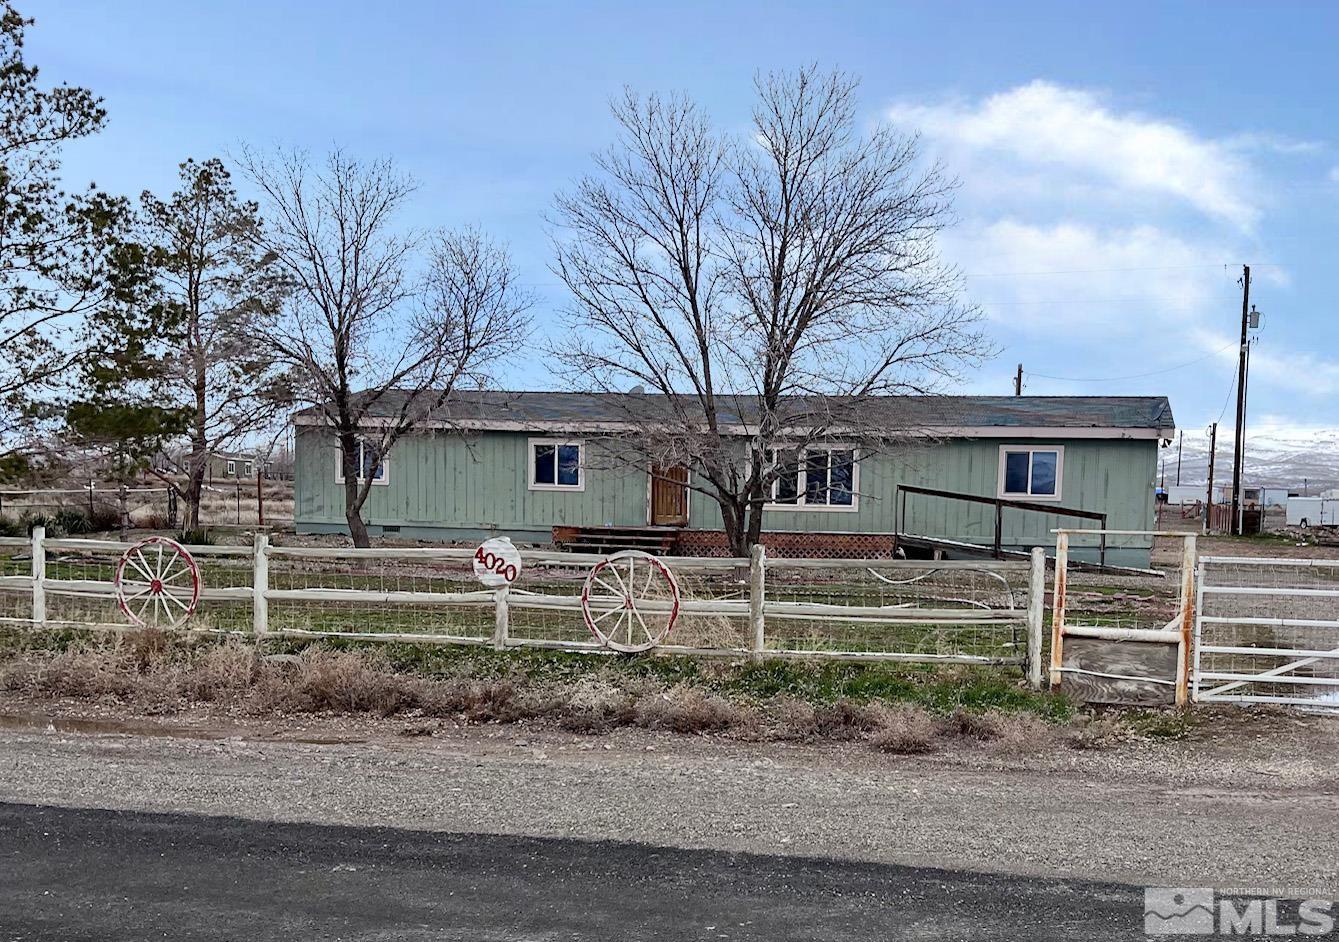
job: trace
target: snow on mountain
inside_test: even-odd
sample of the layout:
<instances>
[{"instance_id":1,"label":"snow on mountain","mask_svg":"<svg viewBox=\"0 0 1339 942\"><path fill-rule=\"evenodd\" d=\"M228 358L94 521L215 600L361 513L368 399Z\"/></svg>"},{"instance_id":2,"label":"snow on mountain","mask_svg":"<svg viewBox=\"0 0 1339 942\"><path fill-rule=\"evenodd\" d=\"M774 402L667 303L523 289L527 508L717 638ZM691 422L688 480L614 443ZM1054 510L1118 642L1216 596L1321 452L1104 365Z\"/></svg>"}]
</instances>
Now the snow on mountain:
<instances>
[{"instance_id":1,"label":"snow on mountain","mask_svg":"<svg viewBox=\"0 0 1339 942\"><path fill-rule=\"evenodd\" d=\"M1274 423L1263 423L1259 427L1247 427L1244 483L1249 485L1277 486L1299 489L1305 487L1308 493L1316 494L1325 489L1339 488L1339 428L1298 427ZM1180 481L1184 484L1204 483L1207 479L1209 443L1207 435L1200 431L1187 429L1182 452ZM1230 422L1220 426L1215 459L1214 481L1224 483L1231 480L1233 442L1233 429ZM1177 442L1160 451L1161 471L1168 485L1176 481Z\"/></svg>"}]
</instances>

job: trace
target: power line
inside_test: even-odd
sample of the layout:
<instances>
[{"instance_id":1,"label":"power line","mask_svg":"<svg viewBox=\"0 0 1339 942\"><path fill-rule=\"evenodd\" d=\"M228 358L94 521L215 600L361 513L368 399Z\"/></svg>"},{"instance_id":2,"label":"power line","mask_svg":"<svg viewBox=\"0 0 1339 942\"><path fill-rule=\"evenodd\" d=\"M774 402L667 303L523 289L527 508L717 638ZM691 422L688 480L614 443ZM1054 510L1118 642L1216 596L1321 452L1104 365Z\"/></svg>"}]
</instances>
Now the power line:
<instances>
[{"instance_id":1,"label":"power line","mask_svg":"<svg viewBox=\"0 0 1339 942\"><path fill-rule=\"evenodd\" d=\"M1206 354L1193 360L1163 369L1121 376L1098 378L1085 378L1057 376L1033 372L1029 374L1035 377L1070 382L1110 382L1166 374L1199 363L1222 354L1237 344L1233 343Z\"/></svg>"},{"instance_id":2,"label":"power line","mask_svg":"<svg viewBox=\"0 0 1339 942\"><path fill-rule=\"evenodd\" d=\"M1216 422L1221 422L1225 415L1227 409L1232 400L1237 381L1237 376L1235 370L1232 375L1232 379L1219 416Z\"/></svg>"}]
</instances>

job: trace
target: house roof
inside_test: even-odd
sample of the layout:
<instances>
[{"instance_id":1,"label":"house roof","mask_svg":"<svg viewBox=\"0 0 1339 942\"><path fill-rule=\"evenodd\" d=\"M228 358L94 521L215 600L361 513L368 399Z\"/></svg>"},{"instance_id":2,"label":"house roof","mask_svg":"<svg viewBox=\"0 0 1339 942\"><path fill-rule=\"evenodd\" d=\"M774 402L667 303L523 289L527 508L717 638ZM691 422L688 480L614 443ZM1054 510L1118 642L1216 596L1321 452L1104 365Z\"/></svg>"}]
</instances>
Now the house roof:
<instances>
[{"instance_id":1,"label":"house roof","mask_svg":"<svg viewBox=\"0 0 1339 942\"><path fill-rule=\"evenodd\" d=\"M891 428L922 428L948 435L1026 437L1066 430L1074 437L1170 438L1175 428L1168 398L1160 396L891 396L860 402L860 422L867 427L884 423ZM426 424L487 430L594 431L627 427L631 416L664 414L670 403L659 394L489 390L458 392ZM756 398L751 396L725 396L720 418L723 424L746 429L756 418ZM368 411L372 418L390 419L403 408L409 393L394 390L383 395ZM321 424L319 411L313 406L294 415L295 425ZM793 398L787 405L798 415L824 399Z\"/></svg>"}]
</instances>

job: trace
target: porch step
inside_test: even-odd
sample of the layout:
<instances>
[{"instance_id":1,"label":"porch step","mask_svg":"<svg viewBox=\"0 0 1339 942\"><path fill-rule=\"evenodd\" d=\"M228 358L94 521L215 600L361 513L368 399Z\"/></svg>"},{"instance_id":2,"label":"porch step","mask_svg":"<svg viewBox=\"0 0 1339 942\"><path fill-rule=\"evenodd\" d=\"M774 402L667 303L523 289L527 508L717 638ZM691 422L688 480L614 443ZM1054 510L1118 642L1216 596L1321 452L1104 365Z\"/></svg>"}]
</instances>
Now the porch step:
<instances>
[{"instance_id":1,"label":"porch step","mask_svg":"<svg viewBox=\"0 0 1339 942\"><path fill-rule=\"evenodd\" d=\"M626 550L640 550L657 555L667 555L673 552L678 538L678 531L672 528L654 527L571 527L555 526L552 531L554 545L563 551L606 554Z\"/></svg>"}]
</instances>

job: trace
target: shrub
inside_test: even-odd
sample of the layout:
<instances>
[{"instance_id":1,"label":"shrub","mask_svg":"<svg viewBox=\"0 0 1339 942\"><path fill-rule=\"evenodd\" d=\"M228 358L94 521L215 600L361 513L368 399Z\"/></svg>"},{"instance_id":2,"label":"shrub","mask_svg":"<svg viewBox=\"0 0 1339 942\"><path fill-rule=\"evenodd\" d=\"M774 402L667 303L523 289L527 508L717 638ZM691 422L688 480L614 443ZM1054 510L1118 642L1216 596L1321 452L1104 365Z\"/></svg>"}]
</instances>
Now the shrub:
<instances>
[{"instance_id":1,"label":"shrub","mask_svg":"<svg viewBox=\"0 0 1339 942\"><path fill-rule=\"evenodd\" d=\"M879 719L879 727L870 739L871 744L880 751L896 754L923 754L933 750L936 738L936 724L931 715L923 709L908 705L900 705L892 708L884 708Z\"/></svg>"},{"instance_id":2,"label":"shrub","mask_svg":"<svg viewBox=\"0 0 1339 942\"><path fill-rule=\"evenodd\" d=\"M632 696L606 679L598 677L588 677L578 680L563 702L560 725L569 731L585 733L604 733L618 726L628 725L636 721L636 707Z\"/></svg>"},{"instance_id":3,"label":"shrub","mask_svg":"<svg viewBox=\"0 0 1339 942\"><path fill-rule=\"evenodd\" d=\"M156 530L165 530L169 529L171 525L168 517L166 513L161 511L151 511L142 515L139 520L138 526L145 529Z\"/></svg>"},{"instance_id":4,"label":"shrub","mask_svg":"<svg viewBox=\"0 0 1339 942\"><path fill-rule=\"evenodd\" d=\"M44 527L48 537L59 538L70 534L62 527L56 515L28 513L22 517L22 527L25 535L30 534L35 527L40 526Z\"/></svg>"},{"instance_id":5,"label":"shrub","mask_svg":"<svg viewBox=\"0 0 1339 942\"><path fill-rule=\"evenodd\" d=\"M853 699L844 697L830 704L826 704L815 708L814 721L816 732L823 737L843 739L854 739L880 728L886 708L876 704L861 703Z\"/></svg>"},{"instance_id":6,"label":"shrub","mask_svg":"<svg viewBox=\"0 0 1339 942\"><path fill-rule=\"evenodd\" d=\"M121 521L120 511L114 506L106 504L95 504L87 519L88 532L102 532L120 529Z\"/></svg>"},{"instance_id":7,"label":"shrub","mask_svg":"<svg viewBox=\"0 0 1339 942\"><path fill-rule=\"evenodd\" d=\"M679 686L663 694L642 699L636 705L636 724L645 728L685 733L701 733L722 731L731 727L744 725L754 719L746 709L721 696L707 692L697 687Z\"/></svg>"},{"instance_id":8,"label":"shrub","mask_svg":"<svg viewBox=\"0 0 1339 942\"><path fill-rule=\"evenodd\" d=\"M1001 749L1022 750L1033 748L1050 738L1052 728L1036 714L1025 712L1007 712L999 710L977 711L958 709L945 721L948 731L976 740L996 743Z\"/></svg>"}]
</instances>

